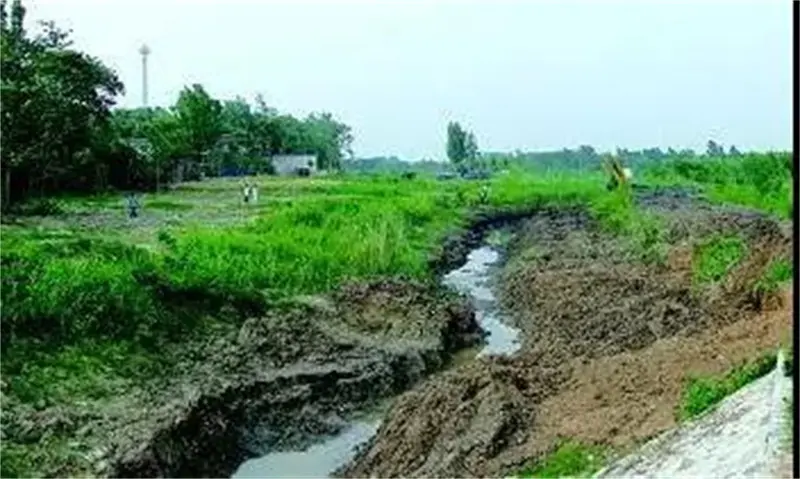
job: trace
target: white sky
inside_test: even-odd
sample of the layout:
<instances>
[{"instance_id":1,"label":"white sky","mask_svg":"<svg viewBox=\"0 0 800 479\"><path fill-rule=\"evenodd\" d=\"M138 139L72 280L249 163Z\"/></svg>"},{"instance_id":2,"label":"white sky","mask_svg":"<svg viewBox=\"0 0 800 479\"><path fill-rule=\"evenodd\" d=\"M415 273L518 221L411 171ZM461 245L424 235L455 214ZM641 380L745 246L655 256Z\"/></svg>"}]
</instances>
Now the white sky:
<instances>
[{"instance_id":1,"label":"white sky","mask_svg":"<svg viewBox=\"0 0 800 479\"><path fill-rule=\"evenodd\" d=\"M665 146L703 148L709 138L744 149L791 149L791 2L778 0L720 1L422 0L249 0L27 0L29 20L55 20L60 27L73 29L77 46L97 56L117 70L128 89L121 106L141 105L141 63L137 49L145 41L150 47L150 105L171 105L183 85L199 82L220 99L240 95L250 100L259 92L278 110L301 115L314 110L329 111L354 128L356 156L397 155L411 160L423 156L444 157L446 122L455 120L474 130L482 150L541 150L592 144L597 148Z\"/></svg>"}]
</instances>

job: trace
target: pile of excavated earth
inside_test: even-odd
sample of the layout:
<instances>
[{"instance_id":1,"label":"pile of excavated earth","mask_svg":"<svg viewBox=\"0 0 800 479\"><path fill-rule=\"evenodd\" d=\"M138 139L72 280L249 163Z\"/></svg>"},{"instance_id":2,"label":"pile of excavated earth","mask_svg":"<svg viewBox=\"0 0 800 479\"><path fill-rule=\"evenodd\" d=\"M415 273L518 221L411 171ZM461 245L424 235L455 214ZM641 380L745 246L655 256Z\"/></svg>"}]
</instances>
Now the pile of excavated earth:
<instances>
[{"instance_id":1,"label":"pile of excavated earth","mask_svg":"<svg viewBox=\"0 0 800 479\"><path fill-rule=\"evenodd\" d=\"M511 474L554 450L563 438L625 450L676 425L676 411L687 374L722 374L738 364L775 348L789 333L792 321L785 302L756 295L752 287L774 258L791 258L791 239L784 225L755 213L708 205L681 191L658 191L640 194L639 204L663 216L667 223L669 247L665 264L643 264L624 240L602 232L584 210L544 209L522 223L510 247L500 284L501 300L511 322L522 331L523 341L520 351L511 357L485 357L433 377L397 399L373 440L338 475L350 477L494 477ZM747 255L722 284L703 290L692 287L692 244L714 232L740 234L748 244ZM763 314L763 310L773 308L783 314Z\"/></svg>"}]
</instances>

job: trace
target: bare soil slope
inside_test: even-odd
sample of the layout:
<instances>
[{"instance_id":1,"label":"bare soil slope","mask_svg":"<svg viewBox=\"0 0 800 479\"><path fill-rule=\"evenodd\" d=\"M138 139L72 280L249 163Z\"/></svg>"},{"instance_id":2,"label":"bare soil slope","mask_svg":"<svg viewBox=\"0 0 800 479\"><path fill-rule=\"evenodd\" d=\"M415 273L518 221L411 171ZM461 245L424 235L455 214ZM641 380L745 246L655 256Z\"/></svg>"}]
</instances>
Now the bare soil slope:
<instances>
[{"instance_id":1,"label":"bare soil slope","mask_svg":"<svg viewBox=\"0 0 800 479\"><path fill-rule=\"evenodd\" d=\"M740 360L776 346L791 318L759 316L756 309L768 303L750 293L753 280L760 277L772 258L789 255L789 242L776 222L749 212L741 213L694 202L690 196L665 191L643 197L641 202L669 217L669 236L673 244L666 266L641 265L623 241L600 232L581 210L543 210L526 223L511 250L501 293L511 321L523 331L524 341L520 352L510 358L485 358L428 380L398 399L372 442L340 474L349 477L440 477L495 476L513 473L529 461L550 452L562 437L622 446L635 444L674 425L674 411L686 374L722 372ZM697 233L706 234L719 231L741 231L750 245L750 254L722 286L703 292L692 291L690 245Z\"/></svg>"}]
</instances>

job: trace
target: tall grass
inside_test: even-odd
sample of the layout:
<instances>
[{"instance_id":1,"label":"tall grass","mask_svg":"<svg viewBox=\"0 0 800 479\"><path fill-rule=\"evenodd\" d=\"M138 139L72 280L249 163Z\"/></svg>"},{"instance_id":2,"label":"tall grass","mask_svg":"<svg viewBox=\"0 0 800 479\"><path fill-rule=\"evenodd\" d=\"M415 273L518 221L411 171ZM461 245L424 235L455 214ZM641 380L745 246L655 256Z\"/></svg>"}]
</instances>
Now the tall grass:
<instances>
[{"instance_id":1,"label":"tall grass","mask_svg":"<svg viewBox=\"0 0 800 479\"><path fill-rule=\"evenodd\" d=\"M19 234L4 235L2 255L2 338L4 347L28 338L51 346L67 345L86 338L128 340L148 344L189 334L198 326L197 320L204 312L213 314L227 304L246 309L250 315L274 301L294 295L327 291L347 278L362 279L385 275L400 275L423 279L430 278L427 255L449 229L463 224L469 211L477 207L480 182L438 182L430 179L400 180L393 178L355 179L339 178L301 183L292 180L269 185L292 200L270 203L254 222L220 229L198 224L162 230L158 236L161 247L155 251L96 235L71 234L60 237ZM584 203L603 192L601 178L559 175L539 176L508 175L492 180L488 206L493 207L550 203Z\"/></svg>"},{"instance_id":2,"label":"tall grass","mask_svg":"<svg viewBox=\"0 0 800 479\"><path fill-rule=\"evenodd\" d=\"M730 203L755 208L787 219L792 217L791 191L792 187L792 156L789 152L763 153L748 154L736 157L681 159L652 165L642 173L647 182L663 184L691 184L702 187L707 193L710 199L723 203Z\"/></svg>"},{"instance_id":3,"label":"tall grass","mask_svg":"<svg viewBox=\"0 0 800 479\"><path fill-rule=\"evenodd\" d=\"M210 223L166 227L158 236L159 248L152 250L135 246L117 232L89 236L80 231L58 236L3 229L2 268L2 339L4 350L17 340L28 339L49 345L67 345L84 338L123 339L150 345L163 338L182 337L197 328L201 313L215 314L227 304L253 315L273 301L293 295L323 292L348 278L360 279L383 275L400 275L429 279L428 255L448 230L462 224L475 208L588 203L599 222L613 232L631 237L645 259L658 261L664 257L663 227L657 218L634 209L629 191L606 193L603 173L550 172L540 173L513 171L486 182L438 181L429 178L403 179L396 177L355 178L343 176L328 179L268 181L261 195L275 199L260 206L256 221L235 226L215 227ZM716 195L772 210L786 210L788 172L782 155L750 155L735 159L711 159L666 163L645 173L656 182L691 182L709 186ZM208 198L232 188L230 184L207 182L150 200L153 205L180 204L193 211L208 207ZM491 185L486 204L479 204L481 184ZM234 214L224 208L209 208L209 215ZM94 207L102 208L114 203L103 200Z\"/></svg>"}]
</instances>

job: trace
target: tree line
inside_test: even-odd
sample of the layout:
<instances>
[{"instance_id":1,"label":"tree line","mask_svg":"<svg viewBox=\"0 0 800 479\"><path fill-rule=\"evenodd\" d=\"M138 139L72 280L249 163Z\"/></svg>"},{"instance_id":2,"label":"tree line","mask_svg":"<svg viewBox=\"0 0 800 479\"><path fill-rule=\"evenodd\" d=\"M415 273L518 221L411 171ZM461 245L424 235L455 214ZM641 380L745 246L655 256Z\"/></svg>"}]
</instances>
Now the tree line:
<instances>
[{"instance_id":1,"label":"tree line","mask_svg":"<svg viewBox=\"0 0 800 479\"><path fill-rule=\"evenodd\" d=\"M125 87L115 72L95 57L74 48L68 31L61 30L52 22L42 22L37 32L30 32L25 23L25 8L20 0L0 0L0 124L3 210L28 198L63 192L91 192L109 189L152 189L172 181L179 166L192 164L191 172L209 176L222 174L233 169L270 172L269 157L278 154L315 154L318 168L336 169L352 154L351 145L353 139L350 127L327 113L313 113L302 119L275 111L258 96L252 104L241 98L222 100L214 98L200 84L190 85L182 90L174 105L166 108L114 108Z\"/></svg>"}]
</instances>

